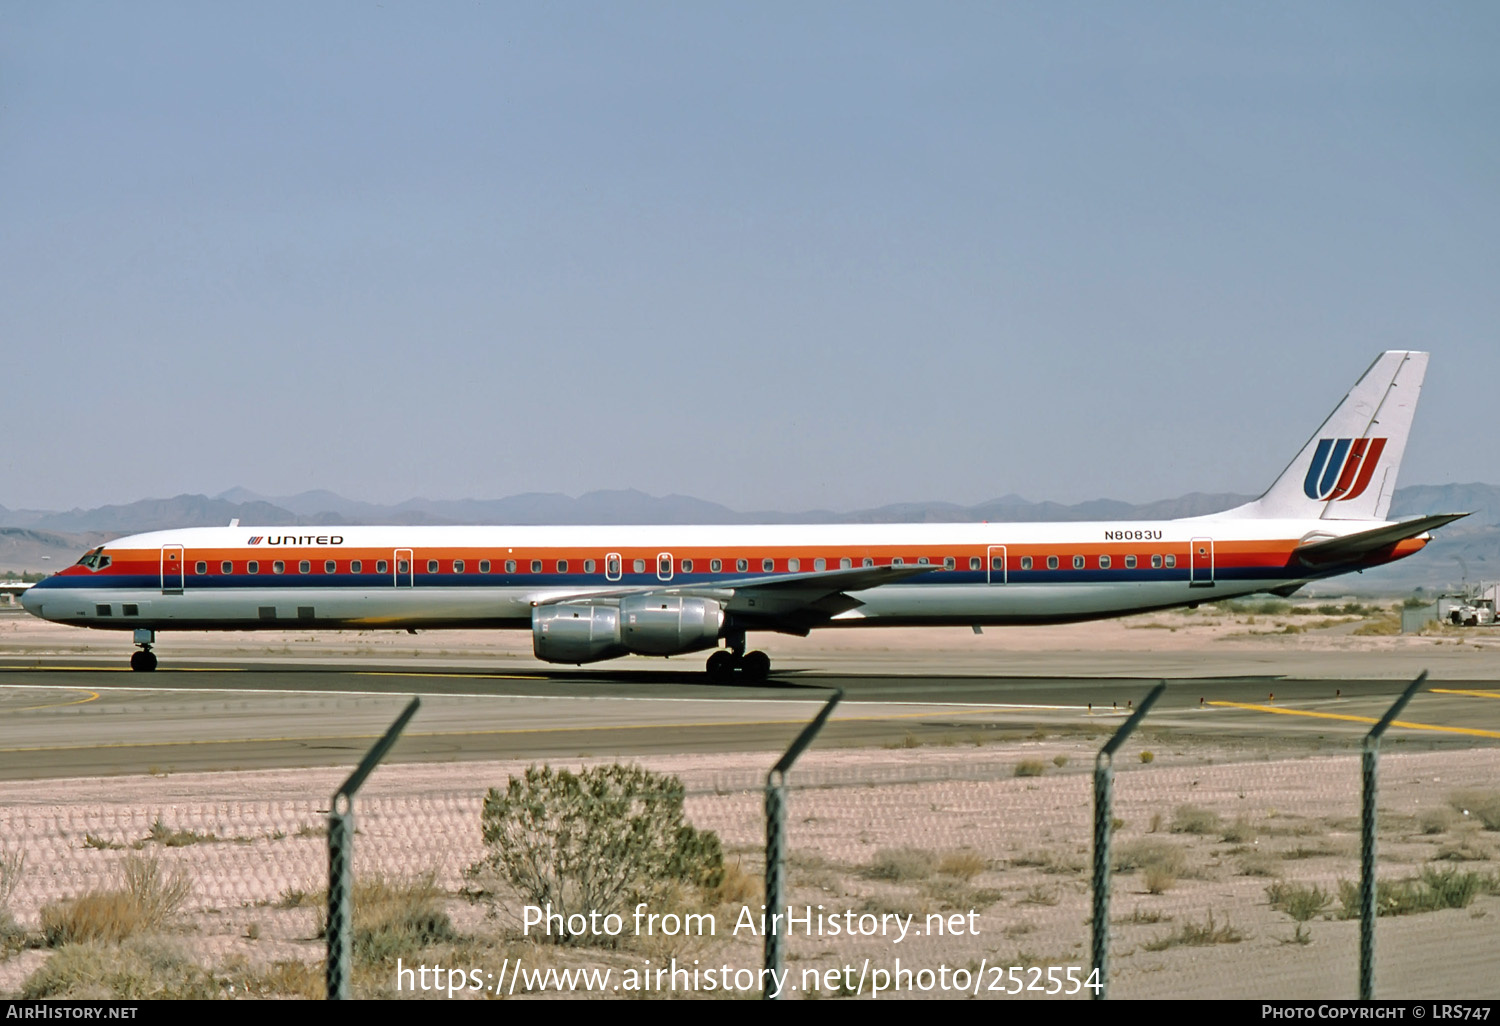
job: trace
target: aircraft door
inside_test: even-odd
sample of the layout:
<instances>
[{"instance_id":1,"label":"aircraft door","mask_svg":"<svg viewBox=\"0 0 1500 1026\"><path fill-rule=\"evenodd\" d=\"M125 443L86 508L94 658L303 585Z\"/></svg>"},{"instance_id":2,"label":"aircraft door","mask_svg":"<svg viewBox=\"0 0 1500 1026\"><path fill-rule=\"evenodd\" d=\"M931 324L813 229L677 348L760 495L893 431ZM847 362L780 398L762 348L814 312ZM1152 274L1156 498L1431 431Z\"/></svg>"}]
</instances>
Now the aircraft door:
<instances>
[{"instance_id":1,"label":"aircraft door","mask_svg":"<svg viewBox=\"0 0 1500 1026\"><path fill-rule=\"evenodd\" d=\"M185 554L182 544L162 545L160 559L161 590L163 594L182 594L184 586L185 568Z\"/></svg>"},{"instance_id":2,"label":"aircraft door","mask_svg":"<svg viewBox=\"0 0 1500 1026\"><path fill-rule=\"evenodd\" d=\"M674 560L673 555L669 552L663 552L658 554L657 559L657 575L659 580L666 582L672 580L674 573Z\"/></svg>"},{"instance_id":3,"label":"aircraft door","mask_svg":"<svg viewBox=\"0 0 1500 1026\"><path fill-rule=\"evenodd\" d=\"M989 546L987 552L987 577L988 583L994 585L1007 583L1007 575L1006 546Z\"/></svg>"},{"instance_id":4,"label":"aircraft door","mask_svg":"<svg viewBox=\"0 0 1500 1026\"><path fill-rule=\"evenodd\" d=\"M1214 587L1214 562L1213 539L1204 537L1191 539L1190 564L1190 585L1194 587Z\"/></svg>"},{"instance_id":5,"label":"aircraft door","mask_svg":"<svg viewBox=\"0 0 1500 1026\"><path fill-rule=\"evenodd\" d=\"M605 560L605 576L607 581L617 581L621 580L622 572L622 558L620 554L616 552L611 552L606 555Z\"/></svg>"},{"instance_id":6,"label":"aircraft door","mask_svg":"<svg viewBox=\"0 0 1500 1026\"><path fill-rule=\"evenodd\" d=\"M414 563L412 549L396 549L393 554L394 581L395 587L409 587L413 585Z\"/></svg>"}]
</instances>

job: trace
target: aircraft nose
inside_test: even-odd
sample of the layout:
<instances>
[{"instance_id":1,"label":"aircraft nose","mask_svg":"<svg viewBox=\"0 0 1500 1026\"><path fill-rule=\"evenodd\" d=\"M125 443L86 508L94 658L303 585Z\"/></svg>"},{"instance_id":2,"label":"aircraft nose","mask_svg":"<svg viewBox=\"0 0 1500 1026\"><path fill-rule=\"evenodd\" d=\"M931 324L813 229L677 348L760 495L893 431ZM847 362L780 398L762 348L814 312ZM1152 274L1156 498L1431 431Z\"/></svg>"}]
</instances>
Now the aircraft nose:
<instances>
[{"instance_id":1,"label":"aircraft nose","mask_svg":"<svg viewBox=\"0 0 1500 1026\"><path fill-rule=\"evenodd\" d=\"M43 617L42 609L45 597L39 585L35 584L21 593L20 600L22 607L35 616Z\"/></svg>"}]
</instances>

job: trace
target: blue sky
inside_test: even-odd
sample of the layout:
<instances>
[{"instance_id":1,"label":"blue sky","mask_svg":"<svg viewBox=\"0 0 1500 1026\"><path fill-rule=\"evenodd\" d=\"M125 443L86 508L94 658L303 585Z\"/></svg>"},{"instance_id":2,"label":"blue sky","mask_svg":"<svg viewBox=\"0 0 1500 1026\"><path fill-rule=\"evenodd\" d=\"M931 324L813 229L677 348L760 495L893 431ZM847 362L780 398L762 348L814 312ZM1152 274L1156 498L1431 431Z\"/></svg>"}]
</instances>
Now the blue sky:
<instances>
[{"instance_id":1,"label":"blue sky","mask_svg":"<svg viewBox=\"0 0 1500 1026\"><path fill-rule=\"evenodd\" d=\"M687 3L421 4L385 1L311 4L9 4L0 10L0 351L9 443L0 450L0 506L56 508L244 486L271 496L324 487L372 502L615 488L695 495L741 509L850 509L904 500L1160 498L1197 490L1255 492L1267 485L1380 349L1423 348L1434 354L1401 483L1500 482L1500 344L1500 9L1493 4Z\"/></svg>"}]
</instances>

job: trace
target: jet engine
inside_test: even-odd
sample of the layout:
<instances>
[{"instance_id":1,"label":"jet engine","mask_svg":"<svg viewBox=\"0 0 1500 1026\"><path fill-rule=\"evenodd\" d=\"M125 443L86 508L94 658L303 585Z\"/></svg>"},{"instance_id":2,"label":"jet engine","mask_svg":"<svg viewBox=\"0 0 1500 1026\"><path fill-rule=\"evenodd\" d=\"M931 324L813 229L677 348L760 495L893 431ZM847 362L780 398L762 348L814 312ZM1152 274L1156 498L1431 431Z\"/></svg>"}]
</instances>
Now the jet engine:
<instances>
[{"instance_id":1,"label":"jet engine","mask_svg":"<svg viewBox=\"0 0 1500 1026\"><path fill-rule=\"evenodd\" d=\"M538 607L532 612L534 651L537 657L548 662L581 664L631 654L666 656L716 647L725 618L722 604L712 599L644 594L627 596L614 605L584 601L560 603Z\"/></svg>"}]
</instances>

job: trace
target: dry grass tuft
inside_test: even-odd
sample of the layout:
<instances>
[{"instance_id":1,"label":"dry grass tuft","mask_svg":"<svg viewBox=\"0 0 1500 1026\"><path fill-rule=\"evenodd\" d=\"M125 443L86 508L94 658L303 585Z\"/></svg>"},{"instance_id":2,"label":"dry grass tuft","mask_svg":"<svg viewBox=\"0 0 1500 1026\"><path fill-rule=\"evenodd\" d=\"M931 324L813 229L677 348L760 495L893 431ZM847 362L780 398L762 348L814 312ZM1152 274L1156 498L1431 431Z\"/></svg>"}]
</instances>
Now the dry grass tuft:
<instances>
[{"instance_id":1,"label":"dry grass tuft","mask_svg":"<svg viewBox=\"0 0 1500 1026\"><path fill-rule=\"evenodd\" d=\"M165 999L178 1000L201 1000L222 997L226 988L207 970L189 960L180 950L158 939L138 938L119 944L66 944L57 950L22 984L19 996L24 999L115 1000Z\"/></svg>"},{"instance_id":2,"label":"dry grass tuft","mask_svg":"<svg viewBox=\"0 0 1500 1026\"><path fill-rule=\"evenodd\" d=\"M1180 946L1203 946L1221 944L1238 943L1244 939L1244 934L1227 922L1220 924L1215 922L1212 911L1209 911L1206 922L1200 924L1187 921L1175 932L1147 942L1142 946L1146 951L1157 952Z\"/></svg>"},{"instance_id":3,"label":"dry grass tuft","mask_svg":"<svg viewBox=\"0 0 1500 1026\"><path fill-rule=\"evenodd\" d=\"M100 941L116 943L134 935L160 927L181 905L191 891L191 881L185 874L164 871L157 860L128 856L123 865L124 887L118 890L88 892L75 898L46 905L41 911L42 932L48 945L54 947Z\"/></svg>"},{"instance_id":4,"label":"dry grass tuft","mask_svg":"<svg viewBox=\"0 0 1500 1026\"><path fill-rule=\"evenodd\" d=\"M894 882L903 882L927 879L937 870L938 858L933 852L908 847L896 849L885 849L877 852L867 872L869 878Z\"/></svg>"},{"instance_id":5,"label":"dry grass tuft","mask_svg":"<svg viewBox=\"0 0 1500 1026\"><path fill-rule=\"evenodd\" d=\"M1175 808L1170 829L1174 833L1184 833L1203 835L1218 832L1222 823L1220 817L1216 812L1193 805L1182 805Z\"/></svg>"},{"instance_id":6,"label":"dry grass tuft","mask_svg":"<svg viewBox=\"0 0 1500 1026\"><path fill-rule=\"evenodd\" d=\"M1043 775L1046 766L1039 760L1027 759L1019 762L1014 769L1014 776L1019 777L1037 777Z\"/></svg>"},{"instance_id":7,"label":"dry grass tuft","mask_svg":"<svg viewBox=\"0 0 1500 1026\"><path fill-rule=\"evenodd\" d=\"M1457 791L1449 795L1449 803L1460 815L1477 817L1487 830L1495 831L1500 830L1500 790L1485 790L1474 789Z\"/></svg>"},{"instance_id":8,"label":"dry grass tuft","mask_svg":"<svg viewBox=\"0 0 1500 1026\"><path fill-rule=\"evenodd\" d=\"M378 875L356 881L352 892L353 924L352 948L356 961L367 964L386 963L398 958L418 956L423 948L436 943L460 940L444 907L443 896L430 873L410 880L392 881ZM319 914L318 937L326 936L326 909Z\"/></svg>"},{"instance_id":9,"label":"dry grass tuft","mask_svg":"<svg viewBox=\"0 0 1500 1026\"><path fill-rule=\"evenodd\" d=\"M937 872L942 875L954 877L967 881L971 880L988 868L988 860L978 853L970 850L964 850L946 853L937 864Z\"/></svg>"}]
</instances>

